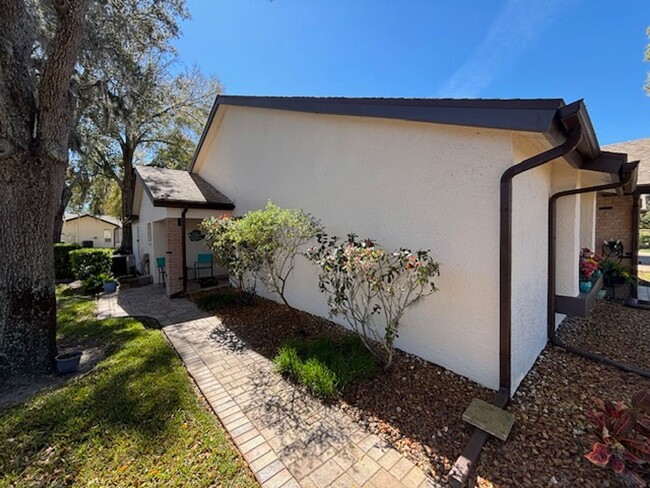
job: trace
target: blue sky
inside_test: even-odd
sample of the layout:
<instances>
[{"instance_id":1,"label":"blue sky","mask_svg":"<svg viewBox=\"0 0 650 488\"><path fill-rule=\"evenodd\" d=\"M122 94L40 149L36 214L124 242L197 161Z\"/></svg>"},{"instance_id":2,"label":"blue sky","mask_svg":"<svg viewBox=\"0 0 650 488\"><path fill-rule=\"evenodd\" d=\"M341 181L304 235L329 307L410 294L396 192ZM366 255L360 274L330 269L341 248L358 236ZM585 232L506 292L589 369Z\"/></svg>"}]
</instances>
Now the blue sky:
<instances>
[{"instance_id":1,"label":"blue sky","mask_svg":"<svg viewBox=\"0 0 650 488\"><path fill-rule=\"evenodd\" d=\"M601 144L650 136L650 97L642 90L650 65L642 60L647 43L646 29L650 24L650 0L389 0L187 0L193 18L183 24L183 37L176 42L183 64L197 64L205 72L219 76L228 94L252 95L526 98L563 98L567 101L585 99Z\"/></svg>"}]
</instances>

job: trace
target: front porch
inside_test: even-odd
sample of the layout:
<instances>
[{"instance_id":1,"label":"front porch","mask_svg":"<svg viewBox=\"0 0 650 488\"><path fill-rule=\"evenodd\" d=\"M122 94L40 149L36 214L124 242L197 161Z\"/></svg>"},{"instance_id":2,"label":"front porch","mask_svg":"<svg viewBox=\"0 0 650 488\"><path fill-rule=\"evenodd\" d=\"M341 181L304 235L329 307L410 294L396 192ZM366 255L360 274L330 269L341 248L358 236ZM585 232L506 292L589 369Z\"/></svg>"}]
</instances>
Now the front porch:
<instances>
[{"instance_id":1,"label":"front porch","mask_svg":"<svg viewBox=\"0 0 650 488\"><path fill-rule=\"evenodd\" d=\"M152 238L150 244L151 254L143 256L141 273L151 275L154 284L164 287L166 294L171 297L183 292L189 292L210 286L215 286L220 283L227 283L228 279L226 271L215 264L211 251L205 244L205 235L200 229L201 218L184 218L167 218L152 222Z\"/></svg>"}]
</instances>

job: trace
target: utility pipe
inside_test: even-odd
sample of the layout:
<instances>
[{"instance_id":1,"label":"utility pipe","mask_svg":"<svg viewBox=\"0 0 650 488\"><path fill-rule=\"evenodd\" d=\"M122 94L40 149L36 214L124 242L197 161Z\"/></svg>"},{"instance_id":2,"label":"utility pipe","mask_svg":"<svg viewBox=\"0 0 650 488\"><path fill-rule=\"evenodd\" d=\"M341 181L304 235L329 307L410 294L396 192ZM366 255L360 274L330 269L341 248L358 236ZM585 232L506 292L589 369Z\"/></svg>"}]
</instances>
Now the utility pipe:
<instances>
[{"instance_id":1,"label":"utility pipe","mask_svg":"<svg viewBox=\"0 0 650 488\"><path fill-rule=\"evenodd\" d=\"M650 379L650 371L641 368L604 357L576 347L564 344L556 335L555 312L556 277L556 247L557 243L556 222L556 205L559 198L568 196L614 189L621 189L631 181L633 172L629 171L620 182L564 191L553 194L549 200L548 216L549 222L548 245L548 279L547 288L548 292L547 301L547 339L554 345L562 348L569 352L604 365L612 366L627 372L632 372Z\"/></svg>"}]
</instances>

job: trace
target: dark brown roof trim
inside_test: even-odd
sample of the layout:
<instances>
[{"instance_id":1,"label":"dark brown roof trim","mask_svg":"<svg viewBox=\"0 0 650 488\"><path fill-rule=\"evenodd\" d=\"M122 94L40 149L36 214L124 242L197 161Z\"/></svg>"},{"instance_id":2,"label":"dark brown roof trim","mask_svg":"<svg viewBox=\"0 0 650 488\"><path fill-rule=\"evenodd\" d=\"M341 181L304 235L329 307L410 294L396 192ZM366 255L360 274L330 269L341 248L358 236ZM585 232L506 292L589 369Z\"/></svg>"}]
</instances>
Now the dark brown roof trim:
<instances>
[{"instance_id":1,"label":"dark brown roof trim","mask_svg":"<svg viewBox=\"0 0 650 488\"><path fill-rule=\"evenodd\" d=\"M368 98L306 97L276 97L234 96L218 95L215 101L192 160L189 170L191 172L219 106L223 105L271 109L309 113L383 118L464 126L545 133L550 132L556 122L558 110L565 106L563 99L476 99Z\"/></svg>"},{"instance_id":2,"label":"dark brown roof trim","mask_svg":"<svg viewBox=\"0 0 650 488\"><path fill-rule=\"evenodd\" d=\"M110 225L112 225L119 228L121 226L120 225L105 219L100 216L93 215L91 214L86 213L84 214L80 214L74 217L69 218L64 220L67 222L85 217L89 217L94 218Z\"/></svg>"},{"instance_id":3,"label":"dark brown roof trim","mask_svg":"<svg viewBox=\"0 0 650 488\"><path fill-rule=\"evenodd\" d=\"M201 209L230 210L234 210L235 205L231 203L220 203L202 202L190 201L176 200L152 199L153 205L155 207L180 208Z\"/></svg>"}]
</instances>

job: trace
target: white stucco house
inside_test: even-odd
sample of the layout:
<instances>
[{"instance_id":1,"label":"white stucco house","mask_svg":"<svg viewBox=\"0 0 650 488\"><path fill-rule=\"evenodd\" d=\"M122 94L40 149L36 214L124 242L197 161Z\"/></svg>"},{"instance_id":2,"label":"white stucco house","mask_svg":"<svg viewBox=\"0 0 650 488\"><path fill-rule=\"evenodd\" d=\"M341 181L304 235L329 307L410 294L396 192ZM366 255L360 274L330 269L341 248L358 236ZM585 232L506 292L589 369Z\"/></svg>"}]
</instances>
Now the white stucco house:
<instances>
[{"instance_id":1,"label":"white stucco house","mask_svg":"<svg viewBox=\"0 0 650 488\"><path fill-rule=\"evenodd\" d=\"M113 248L119 247L121 240L121 224L120 220L114 217L106 215L76 214L65 214L63 224L61 236L61 242L82 244L92 242L92 247Z\"/></svg>"},{"instance_id":2,"label":"white stucco house","mask_svg":"<svg viewBox=\"0 0 650 488\"><path fill-rule=\"evenodd\" d=\"M546 344L549 327L555 327L578 301L579 308L588 298L579 294L578 264L580 247L594 247L595 192L587 191L559 199L554 218L549 222L549 200L555 193L605 185L620 187L634 185L635 173L625 154L601 151L585 107L581 101L567 105L559 99L519 100L373 99L218 96L188 172L140 168L134 203L134 245L141 266L145 256L167 256L167 291L171 296L184 290L183 261L188 267L196 251L188 236L202 218L224 212L239 214L264 207L269 199L282 207L301 208L319 218L330 234L344 235L350 232L377 240L386 248L431 249L433 257L441 263L441 276L435 281L439 290L406 314L396 346L487 386L512 394ZM291 303L310 313L328 317L326 298L317 287L317 269L301 259L287 288ZM556 308L556 294L563 299Z\"/></svg>"}]
</instances>

